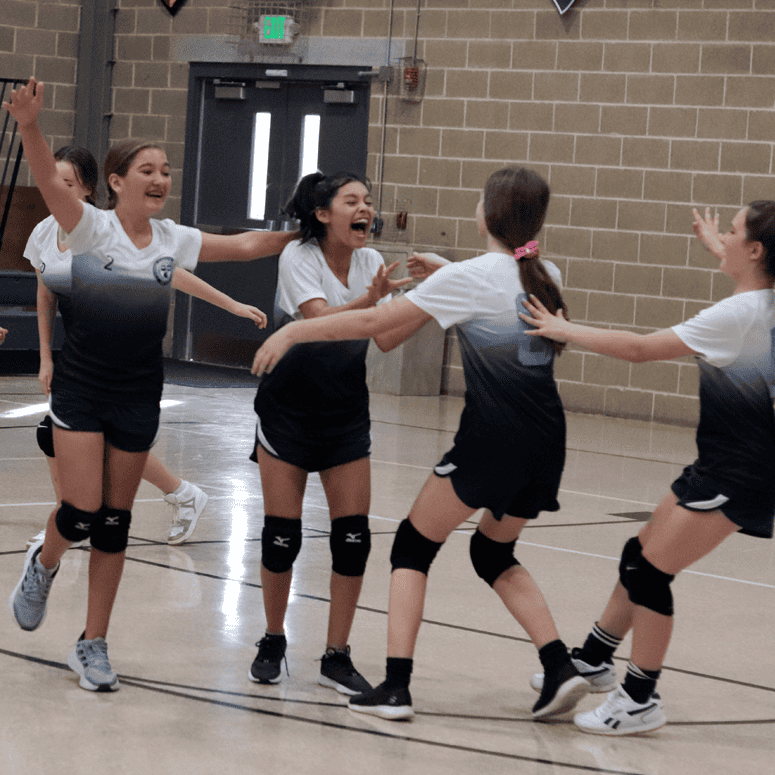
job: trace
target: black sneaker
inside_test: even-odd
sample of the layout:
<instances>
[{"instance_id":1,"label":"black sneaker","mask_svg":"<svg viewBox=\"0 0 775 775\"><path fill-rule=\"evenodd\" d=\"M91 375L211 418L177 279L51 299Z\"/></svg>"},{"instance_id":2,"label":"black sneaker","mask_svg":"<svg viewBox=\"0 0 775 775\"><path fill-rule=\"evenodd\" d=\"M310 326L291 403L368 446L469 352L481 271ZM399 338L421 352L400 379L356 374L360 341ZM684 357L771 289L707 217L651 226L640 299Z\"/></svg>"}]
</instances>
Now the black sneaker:
<instances>
[{"instance_id":1,"label":"black sneaker","mask_svg":"<svg viewBox=\"0 0 775 775\"><path fill-rule=\"evenodd\" d=\"M281 678L281 665L285 655L287 644L286 637L282 635L275 635L267 634L257 643L258 653L251 666L248 677L253 682L264 684L271 684L278 683ZM287 660L286 661L286 673L288 673Z\"/></svg>"},{"instance_id":2,"label":"black sneaker","mask_svg":"<svg viewBox=\"0 0 775 775\"><path fill-rule=\"evenodd\" d=\"M374 715L390 720L411 719L414 715L410 693L408 688L399 688L387 689L384 682L375 688L351 698L348 703L348 708L357 712Z\"/></svg>"},{"instance_id":3,"label":"black sneaker","mask_svg":"<svg viewBox=\"0 0 775 775\"><path fill-rule=\"evenodd\" d=\"M545 675L540 696L532 710L533 718L538 719L560 714L573 709L576 705L590 690L590 686L586 679L581 676L574 665L570 661L555 673Z\"/></svg>"},{"instance_id":4,"label":"black sneaker","mask_svg":"<svg viewBox=\"0 0 775 775\"><path fill-rule=\"evenodd\" d=\"M350 645L343 650L337 650L333 648L328 648L322 658L320 675L318 679L319 684L335 689L342 694L355 695L371 690L372 686L355 668L350 657Z\"/></svg>"}]
</instances>

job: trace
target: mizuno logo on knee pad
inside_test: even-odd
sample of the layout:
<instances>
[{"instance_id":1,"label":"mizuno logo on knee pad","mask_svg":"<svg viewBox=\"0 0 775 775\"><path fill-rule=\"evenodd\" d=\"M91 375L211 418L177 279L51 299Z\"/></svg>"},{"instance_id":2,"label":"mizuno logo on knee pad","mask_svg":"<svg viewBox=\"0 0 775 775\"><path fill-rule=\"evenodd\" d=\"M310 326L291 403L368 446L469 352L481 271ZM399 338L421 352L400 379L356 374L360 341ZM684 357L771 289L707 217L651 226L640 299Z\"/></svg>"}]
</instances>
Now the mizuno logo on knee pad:
<instances>
[{"instance_id":1,"label":"mizuno logo on knee pad","mask_svg":"<svg viewBox=\"0 0 775 775\"><path fill-rule=\"evenodd\" d=\"M85 522L78 522L74 525L76 529L81 530L88 532L90 528L90 524Z\"/></svg>"},{"instance_id":2,"label":"mizuno logo on knee pad","mask_svg":"<svg viewBox=\"0 0 775 775\"><path fill-rule=\"evenodd\" d=\"M120 518L116 514L111 516L107 516L105 520L105 526L119 526L120 522Z\"/></svg>"},{"instance_id":3,"label":"mizuno logo on knee pad","mask_svg":"<svg viewBox=\"0 0 775 775\"><path fill-rule=\"evenodd\" d=\"M290 539L289 537L275 536L273 543L273 545L283 548L289 548L289 543Z\"/></svg>"},{"instance_id":4,"label":"mizuno logo on knee pad","mask_svg":"<svg viewBox=\"0 0 775 775\"><path fill-rule=\"evenodd\" d=\"M345 543L361 543L361 535L360 531L359 533L346 533Z\"/></svg>"}]
</instances>

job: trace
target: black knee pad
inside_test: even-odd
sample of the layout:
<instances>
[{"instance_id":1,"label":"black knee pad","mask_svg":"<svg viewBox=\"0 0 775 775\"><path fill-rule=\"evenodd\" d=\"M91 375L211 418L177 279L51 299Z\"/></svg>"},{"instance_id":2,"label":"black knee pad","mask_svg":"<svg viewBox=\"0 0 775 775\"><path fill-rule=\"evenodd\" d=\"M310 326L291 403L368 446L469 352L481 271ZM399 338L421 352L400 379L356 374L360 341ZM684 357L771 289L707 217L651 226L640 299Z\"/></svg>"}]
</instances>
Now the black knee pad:
<instances>
[{"instance_id":1,"label":"black knee pad","mask_svg":"<svg viewBox=\"0 0 775 775\"><path fill-rule=\"evenodd\" d=\"M55 517L55 523L58 531L62 537L71 542L78 542L86 540L91 533L94 524L98 519L100 512L89 512L78 509L68 503L63 501Z\"/></svg>"},{"instance_id":2,"label":"black knee pad","mask_svg":"<svg viewBox=\"0 0 775 775\"><path fill-rule=\"evenodd\" d=\"M489 538L477 529L472 535L470 543L470 555L473 566L478 576L484 580L492 587L499 576L508 569L520 564L513 555L516 540L506 543L497 542Z\"/></svg>"},{"instance_id":3,"label":"black knee pad","mask_svg":"<svg viewBox=\"0 0 775 775\"><path fill-rule=\"evenodd\" d=\"M262 534L262 562L265 568L271 572L282 573L290 570L300 550L302 542L302 528L300 519L290 519L266 515Z\"/></svg>"},{"instance_id":4,"label":"black knee pad","mask_svg":"<svg viewBox=\"0 0 775 775\"><path fill-rule=\"evenodd\" d=\"M407 517L400 524L396 533L390 557L393 571L400 568L416 570L427 575L431 564L442 544L431 540L422 535L412 524Z\"/></svg>"},{"instance_id":5,"label":"black knee pad","mask_svg":"<svg viewBox=\"0 0 775 775\"><path fill-rule=\"evenodd\" d=\"M46 415L37 426L36 433L37 444L47 457L54 458L55 454L53 443L53 430L52 419L50 415Z\"/></svg>"},{"instance_id":6,"label":"black knee pad","mask_svg":"<svg viewBox=\"0 0 775 775\"><path fill-rule=\"evenodd\" d=\"M634 566L642 555L642 546L637 536L628 540L624 546L622 552L619 567L619 577L623 586L627 589L627 570L628 566Z\"/></svg>"},{"instance_id":7,"label":"black knee pad","mask_svg":"<svg viewBox=\"0 0 775 775\"><path fill-rule=\"evenodd\" d=\"M360 514L336 518L332 522L329 542L332 558L332 570L341 576L358 577L364 574L371 547L371 537L367 515Z\"/></svg>"},{"instance_id":8,"label":"black knee pad","mask_svg":"<svg viewBox=\"0 0 775 775\"><path fill-rule=\"evenodd\" d=\"M111 554L117 554L122 552L127 548L129 532L131 521L131 511L118 509L103 505L92 527L91 538L91 546L100 551Z\"/></svg>"},{"instance_id":9,"label":"black knee pad","mask_svg":"<svg viewBox=\"0 0 775 775\"><path fill-rule=\"evenodd\" d=\"M641 556L634 564L628 566L625 572L626 583L623 582L631 602L663 615L672 616L674 612L672 592L670 586L675 577L660 570L650 563L645 557Z\"/></svg>"}]
</instances>

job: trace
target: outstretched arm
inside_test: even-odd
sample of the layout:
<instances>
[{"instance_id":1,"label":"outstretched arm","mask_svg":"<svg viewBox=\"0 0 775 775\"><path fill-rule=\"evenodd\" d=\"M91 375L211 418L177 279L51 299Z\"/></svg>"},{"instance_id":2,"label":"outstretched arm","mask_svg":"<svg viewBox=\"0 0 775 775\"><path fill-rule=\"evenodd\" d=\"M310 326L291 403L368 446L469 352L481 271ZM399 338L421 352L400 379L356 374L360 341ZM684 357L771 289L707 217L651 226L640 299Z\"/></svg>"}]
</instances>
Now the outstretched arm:
<instances>
[{"instance_id":1,"label":"outstretched arm","mask_svg":"<svg viewBox=\"0 0 775 775\"><path fill-rule=\"evenodd\" d=\"M414 252L407 260L407 268L412 278L422 280L428 277L440 268L452 262L434 253L418 253Z\"/></svg>"},{"instance_id":2,"label":"outstretched arm","mask_svg":"<svg viewBox=\"0 0 775 775\"><path fill-rule=\"evenodd\" d=\"M194 296L237 316L250 319L261 328L265 328L267 323L267 316L258 308L238 302L226 294L220 291L188 271L177 266L173 273L172 286L178 290L189 295Z\"/></svg>"},{"instance_id":3,"label":"outstretched arm","mask_svg":"<svg viewBox=\"0 0 775 775\"><path fill-rule=\"evenodd\" d=\"M202 244L198 260L206 262L247 261L280 254L288 243L299 238L299 232L250 231L234 235L217 235L204 232L202 236Z\"/></svg>"},{"instance_id":4,"label":"outstretched arm","mask_svg":"<svg viewBox=\"0 0 775 775\"><path fill-rule=\"evenodd\" d=\"M665 329L646 335L620 330L601 329L570 322L565 319L561 309L553 316L536 297L531 295L529 299L522 302L529 314L520 313L520 318L535 328L524 333L533 336L541 336L559 342L572 342L580 345L593 352L636 363L659 360L666 360L697 353L690 348L670 329Z\"/></svg>"},{"instance_id":5,"label":"outstretched arm","mask_svg":"<svg viewBox=\"0 0 775 775\"><path fill-rule=\"evenodd\" d=\"M349 340L385 336L397 330L406 333L405 339L431 319L430 315L405 298L398 298L380 306L294 322L284 326L266 340L256 354L252 368L254 375L269 372L292 345L304 342Z\"/></svg>"},{"instance_id":6,"label":"outstretched arm","mask_svg":"<svg viewBox=\"0 0 775 775\"><path fill-rule=\"evenodd\" d=\"M65 232L70 233L79 222L83 212L83 205L73 190L68 187L57 172L55 159L37 124L37 117L42 107L43 97L43 84L31 77L28 83L11 93L9 101L2 103L3 108L7 109L13 118L17 121L26 158L36 183L50 211Z\"/></svg>"}]
</instances>

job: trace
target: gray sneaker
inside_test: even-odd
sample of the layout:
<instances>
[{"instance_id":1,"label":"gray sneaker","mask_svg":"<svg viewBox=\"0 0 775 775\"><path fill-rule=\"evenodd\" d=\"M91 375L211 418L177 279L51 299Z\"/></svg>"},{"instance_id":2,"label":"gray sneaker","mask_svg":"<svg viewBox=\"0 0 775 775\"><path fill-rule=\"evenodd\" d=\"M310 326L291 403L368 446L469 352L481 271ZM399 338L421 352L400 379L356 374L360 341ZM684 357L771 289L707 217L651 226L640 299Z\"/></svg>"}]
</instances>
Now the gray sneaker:
<instances>
[{"instance_id":1,"label":"gray sneaker","mask_svg":"<svg viewBox=\"0 0 775 775\"><path fill-rule=\"evenodd\" d=\"M83 639L83 634L76 644L67 661L69 667L80 676L80 686L86 690L100 692L117 691L120 687L117 674L113 670L108 660L107 647L106 641L101 637L90 640Z\"/></svg>"},{"instance_id":2,"label":"gray sneaker","mask_svg":"<svg viewBox=\"0 0 775 775\"><path fill-rule=\"evenodd\" d=\"M38 560L43 544L41 540L32 544L28 550L26 555L23 573L20 579L9 598L8 605L18 625L25 631L31 631L37 629L46 617L47 601L51 586L59 568L59 564L51 571L44 568Z\"/></svg>"}]
</instances>

